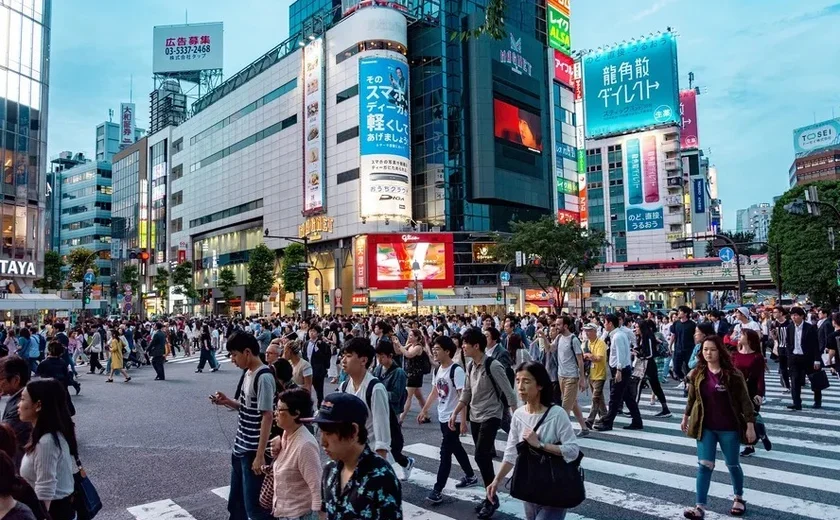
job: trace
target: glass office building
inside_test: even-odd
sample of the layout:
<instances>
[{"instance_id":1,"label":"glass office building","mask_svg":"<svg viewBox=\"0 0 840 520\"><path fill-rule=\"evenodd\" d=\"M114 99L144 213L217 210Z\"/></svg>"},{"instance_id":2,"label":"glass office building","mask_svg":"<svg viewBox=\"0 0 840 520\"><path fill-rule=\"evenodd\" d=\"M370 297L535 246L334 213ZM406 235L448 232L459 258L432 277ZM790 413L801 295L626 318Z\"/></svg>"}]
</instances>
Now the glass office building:
<instances>
[{"instance_id":1,"label":"glass office building","mask_svg":"<svg viewBox=\"0 0 840 520\"><path fill-rule=\"evenodd\" d=\"M43 236L47 159L46 155L49 41L50 0L8 0L0 3L0 164L2 168L2 239L0 243L0 259L35 262L37 272L42 273L44 249ZM15 280L21 291L27 292L31 280Z\"/></svg>"}]
</instances>

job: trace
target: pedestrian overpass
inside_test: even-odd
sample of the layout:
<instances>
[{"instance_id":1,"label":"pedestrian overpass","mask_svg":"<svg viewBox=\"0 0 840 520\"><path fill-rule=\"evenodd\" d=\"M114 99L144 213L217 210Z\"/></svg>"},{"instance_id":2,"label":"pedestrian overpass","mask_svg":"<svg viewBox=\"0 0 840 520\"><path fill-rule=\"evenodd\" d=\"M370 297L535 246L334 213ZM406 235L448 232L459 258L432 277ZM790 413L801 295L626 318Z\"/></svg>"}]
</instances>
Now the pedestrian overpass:
<instances>
[{"instance_id":1,"label":"pedestrian overpass","mask_svg":"<svg viewBox=\"0 0 840 520\"><path fill-rule=\"evenodd\" d=\"M652 290L684 290L688 289L705 290L716 290L737 289L737 270L733 262L716 266L697 266L642 270L612 270L608 268L596 269L586 274L586 282L590 283L593 291ZM760 259L741 265L741 273L745 280L748 289L763 289L776 287L770 275L770 267L766 260Z\"/></svg>"}]
</instances>

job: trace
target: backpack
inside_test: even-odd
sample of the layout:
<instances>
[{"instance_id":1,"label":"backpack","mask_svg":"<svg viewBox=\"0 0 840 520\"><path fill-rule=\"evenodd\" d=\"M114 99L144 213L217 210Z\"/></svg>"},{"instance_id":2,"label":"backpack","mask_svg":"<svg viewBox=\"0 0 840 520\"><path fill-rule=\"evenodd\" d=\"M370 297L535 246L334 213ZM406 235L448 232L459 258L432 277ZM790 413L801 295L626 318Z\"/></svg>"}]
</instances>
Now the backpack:
<instances>
[{"instance_id":1,"label":"backpack","mask_svg":"<svg viewBox=\"0 0 840 520\"><path fill-rule=\"evenodd\" d=\"M374 377L370 381L366 389L365 396L365 401L372 416L373 413L371 404L374 387L379 384L387 391L387 387L378 379ZM389 417L389 425L399 424L397 416L392 406L390 406L390 398L388 403ZM346 393L350 381L349 378L341 385L340 389L342 393Z\"/></svg>"},{"instance_id":2,"label":"backpack","mask_svg":"<svg viewBox=\"0 0 840 520\"><path fill-rule=\"evenodd\" d=\"M653 358L668 358L670 355L669 348L663 334L658 332L654 335L657 342L654 348Z\"/></svg>"},{"instance_id":3,"label":"backpack","mask_svg":"<svg viewBox=\"0 0 840 520\"><path fill-rule=\"evenodd\" d=\"M461 366L457 363L453 362L449 370L449 378L452 384L452 389L457 391L456 385L454 377L456 369L456 367ZM435 373L434 379L437 379L439 372L442 367L439 366Z\"/></svg>"},{"instance_id":4,"label":"backpack","mask_svg":"<svg viewBox=\"0 0 840 520\"><path fill-rule=\"evenodd\" d=\"M256 373L252 383L253 387L252 389L253 395L258 396L258 383L263 374L269 373L273 375L273 371L267 366L262 366ZM234 395L234 400L238 402L243 392L242 388L247 370L243 370ZM277 397L278 393L275 391L274 402L276 406Z\"/></svg>"},{"instance_id":5,"label":"backpack","mask_svg":"<svg viewBox=\"0 0 840 520\"><path fill-rule=\"evenodd\" d=\"M484 365L485 375L489 378L496 396L501 402L503 406L503 415L501 421L501 429L507 433L510 431L511 417L509 407L506 396L501 391L492 375L490 368L493 362L501 363L501 362L491 357L487 357ZM474 365L471 365L470 370L471 372Z\"/></svg>"}]
</instances>

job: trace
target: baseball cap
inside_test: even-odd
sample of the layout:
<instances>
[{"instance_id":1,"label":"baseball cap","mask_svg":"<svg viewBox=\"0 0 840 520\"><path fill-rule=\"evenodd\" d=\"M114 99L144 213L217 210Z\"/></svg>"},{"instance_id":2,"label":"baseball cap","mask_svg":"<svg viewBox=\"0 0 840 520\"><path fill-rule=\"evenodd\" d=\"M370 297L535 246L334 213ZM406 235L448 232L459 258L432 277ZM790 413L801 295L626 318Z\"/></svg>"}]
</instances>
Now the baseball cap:
<instances>
[{"instance_id":1,"label":"baseball cap","mask_svg":"<svg viewBox=\"0 0 840 520\"><path fill-rule=\"evenodd\" d=\"M325 396L319 409L315 417L306 419L301 419L302 422L310 422L318 424L330 424L353 423L360 424L363 428L366 423L368 414L367 406L361 399L350 393L336 392Z\"/></svg>"},{"instance_id":2,"label":"baseball cap","mask_svg":"<svg viewBox=\"0 0 840 520\"><path fill-rule=\"evenodd\" d=\"M737 308L737 311L742 314L745 318L750 318L750 314L748 308L744 306L742 306Z\"/></svg>"},{"instance_id":3,"label":"baseball cap","mask_svg":"<svg viewBox=\"0 0 840 520\"><path fill-rule=\"evenodd\" d=\"M588 323L583 326L584 331L585 330L593 330L597 331L597 325L593 323Z\"/></svg>"}]
</instances>

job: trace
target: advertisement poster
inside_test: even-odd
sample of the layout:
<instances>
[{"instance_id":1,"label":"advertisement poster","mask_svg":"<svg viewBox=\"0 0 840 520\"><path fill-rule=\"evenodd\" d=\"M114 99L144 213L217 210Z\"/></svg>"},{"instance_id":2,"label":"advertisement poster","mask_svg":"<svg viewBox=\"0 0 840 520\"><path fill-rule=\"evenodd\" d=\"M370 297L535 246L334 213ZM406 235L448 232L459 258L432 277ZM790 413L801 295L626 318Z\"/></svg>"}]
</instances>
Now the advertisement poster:
<instances>
[{"instance_id":1,"label":"advertisement poster","mask_svg":"<svg viewBox=\"0 0 840 520\"><path fill-rule=\"evenodd\" d=\"M546 7L548 34L549 46L566 54L571 54L570 29L570 19L568 15L561 12L561 10L550 2L547 2Z\"/></svg>"},{"instance_id":2,"label":"advertisement poster","mask_svg":"<svg viewBox=\"0 0 840 520\"><path fill-rule=\"evenodd\" d=\"M132 103L122 103L120 107L120 144L123 146L132 145L135 141L135 105Z\"/></svg>"},{"instance_id":3,"label":"advertisement poster","mask_svg":"<svg viewBox=\"0 0 840 520\"><path fill-rule=\"evenodd\" d=\"M624 44L585 55L583 62L583 88L585 93L586 138L596 138L664 124L676 124L680 123L676 47L676 42L672 34L666 33L656 37L639 40L629 44Z\"/></svg>"},{"instance_id":4,"label":"advertisement poster","mask_svg":"<svg viewBox=\"0 0 840 520\"><path fill-rule=\"evenodd\" d=\"M494 99L494 133L495 137L521 146L531 151L538 152L542 150L542 129L539 115L498 99Z\"/></svg>"},{"instance_id":5,"label":"advertisement poster","mask_svg":"<svg viewBox=\"0 0 840 520\"><path fill-rule=\"evenodd\" d=\"M682 124L680 138L681 149L694 149L699 148L697 113L696 98L696 92L692 89L680 91L679 95L680 103L680 112Z\"/></svg>"},{"instance_id":6,"label":"advertisement poster","mask_svg":"<svg viewBox=\"0 0 840 520\"><path fill-rule=\"evenodd\" d=\"M570 16L570 4L571 0L547 0L547 4L554 7L567 16Z\"/></svg>"},{"instance_id":7,"label":"advertisement poster","mask_svg":"<svg viewBox=\"0 0 840 520\"><path fill-rule=\"evenodd\" d=\"M383 219L391 217L411 218L411 186L410 137L408 94L408 64L397 59L377 57L359 59L360 103L360 147L361 217Z\"/></svg>"},{"instance_id":8,"label":"advertisement poster","mask_svg":"<svg viewBox=\"0 0 840 520\"><path fill-rule=\"evenodd\" d=\"M454 280L453 248L452 235L447 233L410 233L406 234L381 234L367 235L367 260L369 265L370 287L380 289L404 289L414 282L415 276L427 289L452 287Z\"/></svg>"},{"instance_id":9,"label":"advertisement poster","mask_svg":"<svg viewBox=\"0 0 840 520\"><path fill-rule=\"evenodd\" d=\"M368 284L367 275L366 252L367 252L367 238L365 235L361 235L354 238L354 287L358 289L362 289L366 288Z\"/></svg>"},{"instance_id":10,"label":"advertisement poster","mask_svg":"<svg viewBox=\"0 0 840 520\"><path fill-rule=\"evenodd\" d=\"M796 157L801 157L822 149L838 145L840 145L840 118L830 120L800 128L794 130L794 148Z\"/></svg>"},{"instance_id":11,"label":"advertisement poster","mask_svg":"<svg viewBox=\"0 0 840 520\"><path fill-rule=\"evenodd\" d=\"M582 68L580 62L575 62L573 70L574 74L573 78L575 121L575 138L577 150L577 166L579 193L579 217L581 226L585 228L588 224L588 205L586 169L586 155L584 131L584 109L582 97Z\"/></svg>"},{"instance_id":12,"label":"advertisement poster","mask_svg":"<svg viewBox=\"0 0 840 520\"><path fill-rule=\"evenodd\" d=\"M153 30L153 73L171 73L217 69L223 69L223 23L212 23L190 24L163 26L156 26Z\"/></svg>"},{"instance_id":13,"label":"advertisement poster","mask_svg":"<svg viewBox=\"0 0 840 520\"><path fill-rule=\"evenodd\" d=\"M325 168L324 153L325 132L324 125L324 88L323 39L319 38L308 44L304 50L303 68L304 88L303 103L304 123L303 127L304 137L304 172L303 187L304 195L303 214L308 215L324 211L325 189L324 166Z\"/></svg>"},{"instance_id":14,"label":"advertisement poster","mask_svg":"<svg viewBox=\"0 0 840 520\"><path fill-rule=\"evenodd\" d=\"M554 76L556 81L571 88L574 88L574 60L568 55L554 49Z\"/></svg>"},{"instance_id":15,"label":"advertisement poster","mask_svg":"<svg viewBox=\"0 0 840 520\"><path fill-rule=\"evenodd\" d=\"M660 198L658 148L655 134L629 137L624 143L627 180L625 184L626 200L626 232L648 231L664 228L664 213Z\"/></svg>"},{"instance_id":16,"label":"advertisement poster","mask_svg":"<svg viewBox=\"0 0 840 520\"><path fill-rule=\"evenodd\" d=\"M694 213L702 214L706 212L705 201L705 181L701 178L692 180L693 188L693 197L695 202L694 207Z\"/></svg>"}]
</instances>

